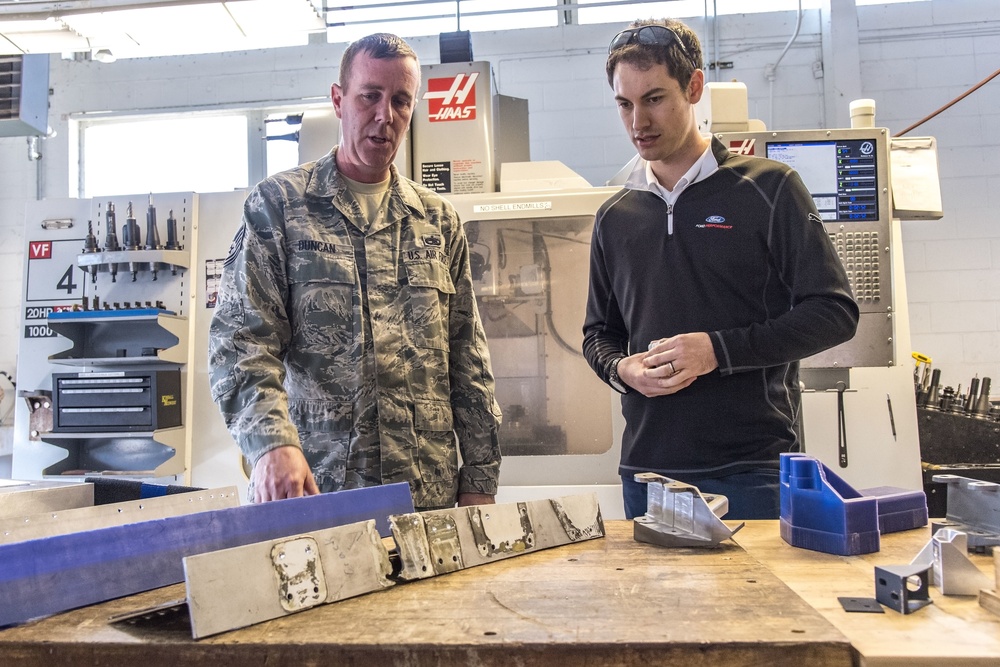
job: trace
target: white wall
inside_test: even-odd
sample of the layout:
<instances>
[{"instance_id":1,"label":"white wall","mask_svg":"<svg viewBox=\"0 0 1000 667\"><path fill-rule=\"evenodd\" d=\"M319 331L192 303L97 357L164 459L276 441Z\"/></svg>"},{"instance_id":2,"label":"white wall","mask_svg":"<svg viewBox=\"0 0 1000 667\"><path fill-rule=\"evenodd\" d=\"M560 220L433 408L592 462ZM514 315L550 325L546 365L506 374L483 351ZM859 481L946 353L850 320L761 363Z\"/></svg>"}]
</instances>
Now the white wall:
<instances>
[{"instance_id":1,"label":"white wall","mask_svg":"<svg viewBox=\"0 0 1000 667\"><path fill-rule=\"evenodd\" d=\"M18 331L23 263L26 252L23 242L24 216L25 202L36 196L36 162L29 162L26 139L22 137L0 138L0 287L0 368L14 377L15 371L16 351L19 339Z\"/></svg>"},{"instance_id":2,"label":"white wall","mask_svg":"<svg viewBox=\"0 0 1000 667\"><path fill-rule=\"evenodd\" d=\"M904 250L909 298L912 347L932 357L935 366L942 369L942 384L967 388L973 375L988 376L1000 384L1000 308L1000 163L995 157L1000 147L1000 77L912 132L912 136L931 135L938 140L944 219L937 221L910 221L903 224ZM877 122L898 132L956 97L1000 68L1000 2L949 2L938 0L934 2L859 8L862 28L861 64L864 95L878 99Z\"/></svg>"},{"instance_id":3,"label":"white wall","mask_svg":"<svg viewBox=\"0 0 1000 667\"><path fill-rule=\"evenodd\" d=\"M913 347L933 358L945 384L967 384L973 373L1000 379L1000 226L993 225L1000 202L1000 83L998 79L911 134L930 134L938 137L945 219L903 224ZM57 135L43 142L42 189L46 197L62 197L75 191L69 160L74 153L68 117L82 112L264 107L327 95L336 76L341 46L315 45L306 47L188 57L121 61L111 64L51 59L50 85L52 89L50 122ZM475 58L492 62L500 93L529 99L532 160L561 160L594 184L601 184L634 154L619 122L603 70L608 40L621 26L604 24L473 34ZM1000 4L994 0L937 0L857 8L861 93L878 101L877 123L897 132L982 80L1000 63ZM750 114L780 129L825 127L825 95L833 95L845 109L850 99L814 76L814 62L823 65L821 14L814 9L807 12L798 38L781 62L773 88L773 115L763 68L776 60L794 30L794 12L720 17L718 59L734 63L718 76L745 81L750 89ZM36 192L36 163L28 160L24 138L0 139L0 280L0 368L14 374L24 234L23 206ZM425 63L437 62L437 37L410 40ZM703 38L709 59L714 57L710 31L699 18L690 22ZM154 156L134 155L123 145L121 157L139 168Z\"/></svg>"}]
</instances>

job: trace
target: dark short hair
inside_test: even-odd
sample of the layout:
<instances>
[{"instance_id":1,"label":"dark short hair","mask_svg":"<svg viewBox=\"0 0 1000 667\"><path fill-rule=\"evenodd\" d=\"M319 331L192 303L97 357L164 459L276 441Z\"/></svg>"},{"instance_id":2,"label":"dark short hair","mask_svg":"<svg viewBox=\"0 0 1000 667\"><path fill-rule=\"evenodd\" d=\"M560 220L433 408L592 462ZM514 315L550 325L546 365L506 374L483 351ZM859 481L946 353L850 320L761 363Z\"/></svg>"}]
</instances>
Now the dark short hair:
<instances>
[{"instance_id":1,"label":"dark short hair","mask_svg":"<svg viewBox=\"0 0 1000 667\"><path fill-rule=\"evenodd\" d=\"M339 86L346 89L350 76L354 59L361 53L365 53L374 59L391 59L411 57L419 63L417 55L410 45L400 37L389 33L375 33L349 43L342 56L339 73Z\"/></svg>"},{"instance_id":2,"label":"dark short hair","mask_svg":"<svg viewBox=\"0 0 1000 667\"><path fill-rule=\"evenodd\" d=\"M648 19L633 21L627 28L637 28L649 25L659 25L671 29L683 43L688 55L676 44L662 45L643 44L636 41L609 53L606 64L606 69L609 85L613 85L613 78L616 67L621 63L625 63L645 71L658 64L666 66L669 74L678 81L682 89L686 89L695 70L703 68L703 56L700 42L696 34L686 24L674 19Z\"/></svg>"}]
</instances>

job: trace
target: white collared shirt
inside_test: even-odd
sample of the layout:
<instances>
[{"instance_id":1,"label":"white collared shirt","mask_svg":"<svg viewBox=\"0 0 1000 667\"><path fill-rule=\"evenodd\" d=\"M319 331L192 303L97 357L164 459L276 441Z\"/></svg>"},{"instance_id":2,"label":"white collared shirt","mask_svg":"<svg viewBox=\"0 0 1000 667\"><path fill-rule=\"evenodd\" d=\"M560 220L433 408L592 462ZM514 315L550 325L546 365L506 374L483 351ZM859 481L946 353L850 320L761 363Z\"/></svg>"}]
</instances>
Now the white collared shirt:
<instances>
[{"instance_id":1,"label":"white collared shirt","mask_svg":"<svg viewBox=\"0 0 1000 667\"><path fill-rule=\"evenodd\" d=\"M718 170L718 163L714 155L711 142L710 142L701 156L677 182L672 190L668 189L659 183L654 173L650 162L645 161L645 180L646 189L661 197L667 204L667 213L668 235L673 233L673 207L679 196L685 189L691 185L707 178Z\"/></svg>"},{"instance_id":2,"label":"white collared shirt","mask_svg":"<svg viewBox=\"0 0 1000 667\"><path fill-rule=\"evenodd\" d=\"M718 164L712 151L712 146L710 142L702 155L677 182L672 190L668 189L659 183L652 169L652 165L648 160L645 164L646 183L649 190L660 195L671 207L676 201L682 191L691 185L707 178L718 170Z\"/></svg>"}]
</instances>

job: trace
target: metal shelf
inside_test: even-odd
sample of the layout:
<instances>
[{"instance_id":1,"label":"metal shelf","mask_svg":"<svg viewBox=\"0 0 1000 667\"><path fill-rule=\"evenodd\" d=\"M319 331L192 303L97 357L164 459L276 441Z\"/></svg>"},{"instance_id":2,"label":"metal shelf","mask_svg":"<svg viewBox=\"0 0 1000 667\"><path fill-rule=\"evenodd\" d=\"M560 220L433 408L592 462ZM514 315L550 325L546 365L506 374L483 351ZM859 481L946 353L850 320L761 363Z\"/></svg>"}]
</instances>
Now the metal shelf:
<instances>
[{"instance_id":1,"label":"metal shelf","mask_svg":"<svg viewBox=\"0 0 1000 667\"><path fill-rule=\"evenodd\" d=\"M71 471L73 475L82 476L94 474L113 474L117 476L169 476L184 473L183 459L176 456L177 452L183 451L186 435L186 427L180 426L153 431L59 432L48 432L39 434L39 439L67 451L67 456L46 468L42 473L46 477L65 478L64 472ZM151 443L160 447L150 447Z\"/></svg>"},{"instance_id":2,"label":"metal shelf","mask_svg":"<svg viewBox=\"0 0 1000 667\"><path fill-rule=\"evenodd\" d=\"M48 327L73 342L71 349L49 356L50 363L66 366L91 367L158 365L182 365L187 363L188 329L188 318L153 309L140 309L133 311L82 311L66 313L54 313L48 317ZM151 349L156 350L156 356L142 352Z\"/></svg>"},{"instance_id":3,"label":"metal shelf","mask_svg":"<svg viewBox=\"0 0 1000 667\"><path fill-rule=\"evenodd\" d=\"M77 258L77 265L82 268L97 266L99 270L110 270L111 265L119 265L133 263L155 263L184 269L188 269L190 265L190 253L185 250L157 250L137 249L135 250L101 251L80 254Z\"/></svg>"}]
</instances>

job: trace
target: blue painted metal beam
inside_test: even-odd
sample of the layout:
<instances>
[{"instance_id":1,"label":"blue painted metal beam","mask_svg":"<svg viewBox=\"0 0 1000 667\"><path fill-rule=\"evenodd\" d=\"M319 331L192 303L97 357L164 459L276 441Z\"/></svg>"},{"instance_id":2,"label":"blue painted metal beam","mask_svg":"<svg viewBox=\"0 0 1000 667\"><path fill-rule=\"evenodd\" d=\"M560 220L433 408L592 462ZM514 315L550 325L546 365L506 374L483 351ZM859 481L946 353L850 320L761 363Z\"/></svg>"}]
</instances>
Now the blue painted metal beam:
<instances>
[{"instance_id":1,"label":"blue painted metal beam","mask_svg":"<svg viewBox=\"0 0 1000 667\"><path fill-rule=\"evenodd\" d=\"M344 491L185 515L10 544L0 546L0 627L184 581L183 557L373 519L380 535L390 536L388 515L414 512L408 484L402 483Z\"/></svg>"}]
</instances>

